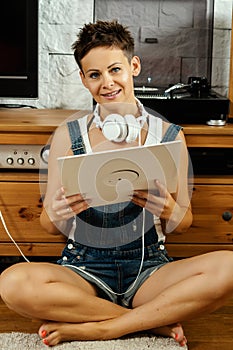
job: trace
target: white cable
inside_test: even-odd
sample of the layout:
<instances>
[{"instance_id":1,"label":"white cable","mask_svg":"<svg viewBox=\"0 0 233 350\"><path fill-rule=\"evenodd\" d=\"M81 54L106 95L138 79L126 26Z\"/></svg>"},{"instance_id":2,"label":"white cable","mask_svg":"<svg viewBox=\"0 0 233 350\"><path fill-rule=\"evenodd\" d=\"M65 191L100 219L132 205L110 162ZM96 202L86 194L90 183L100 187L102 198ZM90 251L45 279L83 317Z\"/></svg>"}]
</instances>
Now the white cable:
<instances>
[{"instance_id":1,"label":"white cable","mask_svg":"<svg viewBox=\"0 0 233 350\"><path fill-rule=\"evenodd\" d=\"M25 259L25 261L30 263L30 262L23 253L22 251L11 235L9 232L3 217L1 210L0 211L0 218L4 228L7 234L18 250L23 258Z\"/></svg>"},{"instance_id":2,"label":"white cable","mask_svg":"<svg viewBox=\"0 0 233 350\"><path fill-rule=\"evenodd\" d=\"M143 266L144 258L145 242L144 238L145 226L145 209L143 206L143 216L142 233L142 252L141 261L139 269L137 276L135 280L131 286L125 293L121 293L121 294L125 294L127 292L131 291L135 285L139 277Z\"/></svg>"}]
</instances>

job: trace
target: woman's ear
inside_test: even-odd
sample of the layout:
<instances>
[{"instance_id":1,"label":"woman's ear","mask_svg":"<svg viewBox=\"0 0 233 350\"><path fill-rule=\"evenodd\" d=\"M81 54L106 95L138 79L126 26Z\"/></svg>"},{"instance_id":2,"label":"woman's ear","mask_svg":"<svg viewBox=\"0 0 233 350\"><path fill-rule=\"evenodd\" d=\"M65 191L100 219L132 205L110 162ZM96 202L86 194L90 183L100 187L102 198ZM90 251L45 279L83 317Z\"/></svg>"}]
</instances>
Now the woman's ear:
<instances>
[{"instance_id":1,"label":"woman's ear","mask_svg":"<svg viewBox=\"0 0 233 350\"><path fill-rule=\"evenodd\" d=\"M141 65L140 58L137 56L133 56L132 61L131 59L132 75L134 76L138 76L140 73L141 69Z\"/></svg>"}]
</instances>

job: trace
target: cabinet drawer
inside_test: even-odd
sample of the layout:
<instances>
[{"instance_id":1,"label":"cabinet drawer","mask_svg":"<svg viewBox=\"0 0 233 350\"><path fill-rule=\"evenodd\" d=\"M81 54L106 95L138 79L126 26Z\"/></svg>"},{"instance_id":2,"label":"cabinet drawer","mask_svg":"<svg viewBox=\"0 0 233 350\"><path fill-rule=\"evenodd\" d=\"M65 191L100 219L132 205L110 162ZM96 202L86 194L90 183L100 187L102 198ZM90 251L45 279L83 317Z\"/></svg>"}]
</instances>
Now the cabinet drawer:
<instances>
[{"instance_id":1,"label":"cabinet drawer","mask_svg":"<svg viewBox=\"0 0 233 350\"><path fill-rule=\"evenodd\" d=\"M196 241L204 243L233 243L233 218L227 220L227 212L233 216L233 185L196 185L193 192L192 203L194 218L193 223L190 229L189 233L191 241L196 242Z\"/></svg>"},{"instance_id":2,"label":"cabinet drawer","mask_svg":"<svg viewBox=\"0 0 233 350\"><path fill-rule=\"evenodd\" d=\"M206 185L195 185L193 193L192 200L193 223L189 230L181 236L175 234L169 235L167 241L170 243L205 244L226 244L233 243L233 217L230 219L230 214L233 216L233 185ZM225 214L225 221L223 217Z\"/></svg>"},{"instance_id":3,"label":"cabinet drawer","mask_svg":"<svg viewBox=\"0 0 233 350\"><path fill-rule=\"evenodd\" d=\"M64 242L66 238L61 235L54 236L49 234L41 227L39 219L42 208L42 205L40 193L40 188L38 182L9 182L0 182L0 208L9 231L13 237L18 242ZM0 223L0 231L1 243L10 241L10 239L6 233L2 225Z\"/></svg>"}]
</instances>

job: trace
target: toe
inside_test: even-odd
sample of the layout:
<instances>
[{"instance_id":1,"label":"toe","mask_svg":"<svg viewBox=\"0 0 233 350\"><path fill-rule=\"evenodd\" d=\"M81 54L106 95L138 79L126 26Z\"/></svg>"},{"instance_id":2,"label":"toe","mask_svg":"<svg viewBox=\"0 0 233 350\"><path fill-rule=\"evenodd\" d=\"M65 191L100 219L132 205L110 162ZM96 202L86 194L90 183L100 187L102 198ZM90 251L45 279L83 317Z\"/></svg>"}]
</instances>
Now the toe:
<instances>
[{"instance_id":1,"label":"toe","mask_svg":"<svg viewBox=\"0 0 233 350\"><path fill-rule=\"evenodd\" d=\"M185 336L184 336L182 341L179 342L180 346L182 346L182 347L186 345L187 344L187 340Z\"/></svg>"}]
</instances>

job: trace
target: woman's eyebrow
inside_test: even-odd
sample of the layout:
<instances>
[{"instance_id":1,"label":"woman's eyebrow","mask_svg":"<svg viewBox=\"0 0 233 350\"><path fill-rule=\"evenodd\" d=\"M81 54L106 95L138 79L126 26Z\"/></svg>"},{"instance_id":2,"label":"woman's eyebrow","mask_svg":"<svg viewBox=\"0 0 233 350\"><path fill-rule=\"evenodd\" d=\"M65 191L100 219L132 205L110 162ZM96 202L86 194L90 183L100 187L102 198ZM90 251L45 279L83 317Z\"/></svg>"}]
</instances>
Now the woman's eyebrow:
<instances>
[{"instance_id":1,"label":"woman's eyebrow","mask_svg":"<svg viewBox=\"0 0 233 350\"><path fill-rule=\"evenodd\" d=\"M107 67L108 69L117 64L123 64L120 62L115 62L113 63Z\"/></svg>"},{"instance_id":2,"label":"woman's eyebrow","mask_svg":"<svg viewBox=\"0 0 233 350\"><path fill-rule=\"evenodd\" d=\"M99 72L99 69L91 68L87 70L86 73L91 72ZM108 69L117 64L123 64L120 62L115 62L113 63L106 68Z\"/></svg>"},{"instance_id":3,"label":"woman's eyebrow","mask_svg":"<svg viewBox=\"0 0 233 350\"><path fill-rule=\"evenodd\" d=\"M86 73L91 72L99 72L99 70L97 69L91 68L87 70Z\"/></svg>"}]
</instances>

